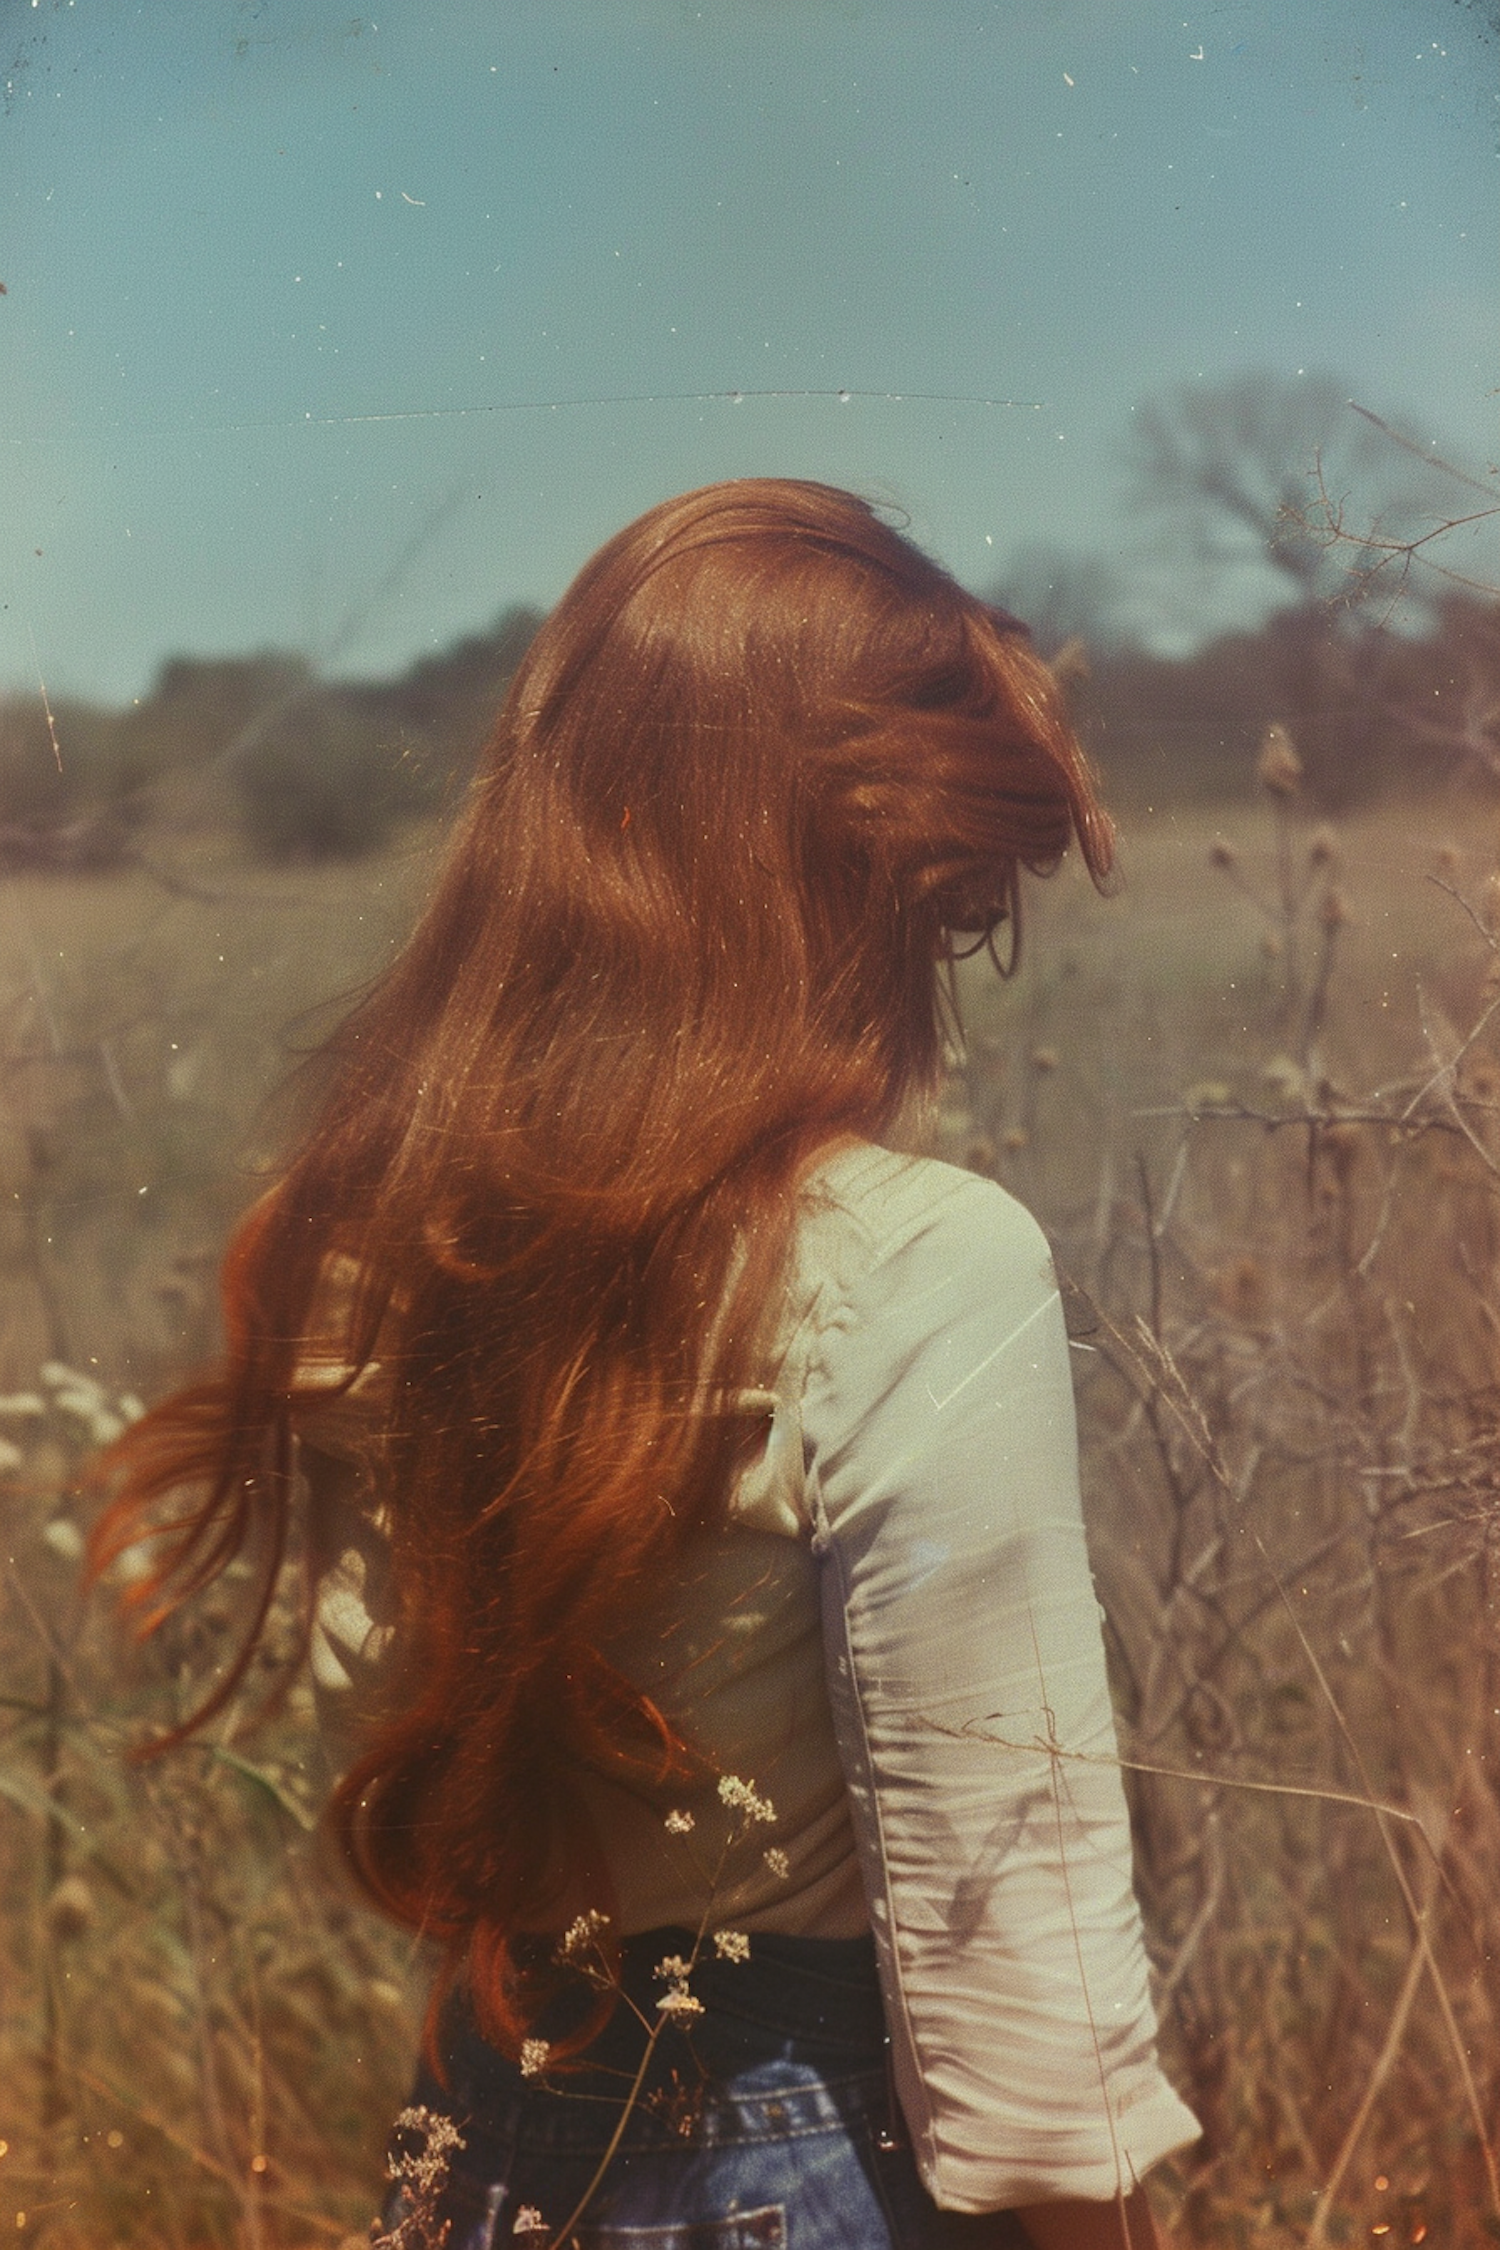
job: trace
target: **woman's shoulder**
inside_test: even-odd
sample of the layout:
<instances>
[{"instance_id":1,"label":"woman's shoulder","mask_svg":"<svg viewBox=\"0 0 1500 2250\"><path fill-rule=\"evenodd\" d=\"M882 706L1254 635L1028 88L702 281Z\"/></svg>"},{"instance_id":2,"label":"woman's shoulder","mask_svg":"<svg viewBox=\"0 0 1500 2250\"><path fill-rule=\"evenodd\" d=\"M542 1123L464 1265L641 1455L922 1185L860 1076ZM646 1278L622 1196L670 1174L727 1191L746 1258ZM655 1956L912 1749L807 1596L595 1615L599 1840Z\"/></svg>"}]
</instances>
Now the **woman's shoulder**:
<instances>
[{"instance_id":1,"label":"woman's shoulder","mask_svg":"<svg viewBox=\"0 0 1500 2250\"><path fill-rule=\"evenodd\" d=\"M985 1263L993 1260L1050 1261L1044 1234L1028 1209L995 1181L937 1158L896 1152L868 1142L845 1142L830 1151L813 1168L803 1184L800 1235L804 1258L835 1255L841 1267L877 1268L918 1244L943 1257Z\"/></svg>"},{"instance_id":2,"label":"woman's shoulder","mask_svg":"<svg viewBox=\"0 0 1500 2250\"><path fill-rule=\"evenodd\" d=\"M787 1328L809 1370L857 1336L889 1353L917 1348L923 1339L964 1331L1009 1333L1057 1301L1058 1284L1047 1239L1031 1213L998 1183L935 1158L903 1154L866 1143L843 1143L820 1160L804 1181L787 1308Z\"/></svg>"}]
</instances>

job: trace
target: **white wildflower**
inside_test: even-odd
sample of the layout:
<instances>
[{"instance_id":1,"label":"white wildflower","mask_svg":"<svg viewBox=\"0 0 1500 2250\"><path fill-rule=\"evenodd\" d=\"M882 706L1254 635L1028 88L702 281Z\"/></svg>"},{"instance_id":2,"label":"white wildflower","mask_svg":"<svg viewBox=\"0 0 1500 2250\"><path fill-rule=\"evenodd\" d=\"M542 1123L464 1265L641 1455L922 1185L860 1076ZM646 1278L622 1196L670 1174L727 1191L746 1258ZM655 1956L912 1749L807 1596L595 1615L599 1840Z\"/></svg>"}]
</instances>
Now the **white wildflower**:
<instances>
[{"instance_id":1,"label":"white wildflower","mask_svg":"<svg viewBox=\"0 0 1500 2250\"><path fill-rule=\"evenodd\" d=\"M535 2206L523 2205L517 2212L512 2229L513 2235L524 2235L548 2232L547 2225L539 2210Z\"/></svg>"},{"instance_id":2,"label":"white wildflower","mask_svg":"<svg viewBox=\"0 0 1500 2250\"><path fill-rule=\"evenodd\" d=\"M750 1954L750 1939L746 1933L730 1930L720 1930L713 1933L713 1940L717 1956L723 1960L741 1963L748 1961Z\"/></svg>"},{"instance_id":3,"label":"white wildflower","mask_svg":"<svg viewBox=\"0 0 1500 2250\"><path fill-rule=\"evenodd\" d=\"M46 1407L44 1400L35 1392L19 1392L0 1396L0 1418L35 1419L45 1415Z\"/></svg>"},{"instance_id":4,"label":"white wildflower","mask_svg":"<svg viewBox=\"0 0 1500 2250\"><path fill-rule=\"evenodd\" d=\"M763 1855L764 1863L772 1876L779 1880L785 1880L789 1875L789 1859L787 1853L779 1847L770 1847Z\"/></svg>"},{"instance_id":5,"label":"white wildflower","mask_svg":"<svg viewBox=\"0 0 1500 2250\"><path fill-rule=\"evenodd\" d=\"M733 1775L724 1775L718 1783L718 1794L725 1806L742 1814L748 1823L773 1823L777 1817L773 1803L757 1794L752 1783Z\"/></svg>"},{"instance_id":6,"label":"white wildflower","mask_svg":"<svg viewBox=\"0 0 1500 2250\"><path fill-rule=\"evenodd\" d=\"M53 1406L82 1424L92 1444L107 1445L120 1435L131 1416L129 1406L135 1401L119 1401L119 1412L110 1403L106 1391L96 1379L59 1361L50 1361L40 1369L40 1381L53 1393Z\"/></svg>"},{"instance_id":7,"label":"white wildflower","mask_svg":"<svg viewBox=\"0 0 1500 2250\"><path fill-rule=\"evenodd\" d=\"M467 2145L451 2117L423 2106L412 2106L402 2110L394 2121L397 2131L410 2131L423 2136L426 2153L445 2153L454 2148L462 2149Z\"/></svg>"},{"instance_id":8,"label":"white wildflower","mask_svg":"<svg viewBox=\"0 0 1500 2250\"><path fill-rule=\"evenodd\" d=\"M519 2070L524 2079L538 2077L545 2072L550 2054L550 2043L544 2039L532 2037L522 2040L519 2055Z\"/></svg>"},{"instance_id":9,"label":"white wildflower","mask_svg":"<svg viewBox=\"0 0 1500 2250\"><path fill-rule=\"evenodd\" d=\"M83 1536L77 1525L65 1515L50 1519L43 1528L42 1537L48 1546L66 1561L73 1562L80 1560L84 1552ZM0 1449L0 1466L3 1466L3 1449Z\"/></svg>"},{"instance_id":10,"label":"white wildflower","mask_svg":"<svg viewBox=\"0 0 1500 2250\"><path fill-rule=\"evenodd\" d=\"M667 1832L674 1835L684 1835L692 1832L695 1825L693 1815L685 1810L672 1810L665 1816L665 1827Z\"/></svg>"},{"instance_id":11,"label":"white wildflower","mask_svg":"<svg viewBox=\"0 0 1500 2250\"><path fill-rule=\"evenodd\" d=\"M680 1982L686 1979L691 1972L691 1964L683 1959L680 1955L673 1954L664 1958L653 1972L657 1979L670 1982Z\"/></svg>"},{"instance_id":12,"label":"white wildflower","mask_svg":"<svg viewBox=\"0 0 1500 2250\"><path fill-rule=\"evenodd\" d=\"M657 2002L658 2009L662 2014L675 2019L690 2019L704 2013L703 2003L682 1983L673 1985Z\"/></svg>"},{"instance_id":13,"label":"white wildflower","mask_svg":"<svg viewBox=\"0 0 1500 2250\"><path fill-rule=\"evenodd\" d=\"M594 1909L590 1909L576 1917L565 1933L556 1950L556 1958L561 1961L576 1961L596 1947L602 1933L608 1926L609 1917Z\"/></svg>"},{"instance_id":14,"label":"white wildflower","mask_svg":"<svg viewBox=\"0 0 1500 2250\"><path fill-rule=\"evenodd\" d=\"M396 2136L410 2136L413 2146L402 2146L398 2137L387 2164L388 2177L418 2204L432 2204L447 2178L452 2150L464 2148L467 2144L452 2119L421 2104L401 2110L395 2121Z\"/></svg>"}]
</instances>

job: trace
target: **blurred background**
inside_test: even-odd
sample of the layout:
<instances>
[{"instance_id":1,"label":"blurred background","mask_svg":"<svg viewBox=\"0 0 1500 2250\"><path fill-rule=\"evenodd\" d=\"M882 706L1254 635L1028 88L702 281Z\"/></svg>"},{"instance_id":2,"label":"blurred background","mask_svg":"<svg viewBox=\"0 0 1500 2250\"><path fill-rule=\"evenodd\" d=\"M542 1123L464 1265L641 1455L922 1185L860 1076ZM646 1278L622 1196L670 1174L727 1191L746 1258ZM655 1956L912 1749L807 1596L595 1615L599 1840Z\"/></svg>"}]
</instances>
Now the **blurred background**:
<instances>
[{"instance_id":1,"label":"blurred background","mask_svg":"<svg viewBox=\"0 0 1500 2250\"><path fill-rule=\"evenodd\" d=\"M1500 1161L1500 496L1495 435L1500 18L1483 0L1219 0L1196 11L1108 0L391 0L372 16L301 0L0 0L0 1502L8 1531L0 1699L0 2225L71 2244L333 2245L363 2229L417 2032L423 1963L344 1891L316 1836L325 1771L302 1686L270 1722L238 1709L209 1741L140 1770L122 1752L213 1672L236 1588L135 1656L78 1586L89 1451L214 1346L216 1254L296 1112L278 1088L410 927L496 703L540 616L603 537L668 493L732 474L806 474L866 493L969 584L1022 613L1065 683L1122 825L1123 889L1101 902L1067 872L1041 893L1017 980L970 980L936 1145L1021 1193L1048 1226L1070 1289L1093 1525L1170 2063L1208 2132L1157 2187L1184 2244L1484 2243L1500 2224L1496 1988L1500 1672L1495 1348Z\"/></svg>"}]
</instances>

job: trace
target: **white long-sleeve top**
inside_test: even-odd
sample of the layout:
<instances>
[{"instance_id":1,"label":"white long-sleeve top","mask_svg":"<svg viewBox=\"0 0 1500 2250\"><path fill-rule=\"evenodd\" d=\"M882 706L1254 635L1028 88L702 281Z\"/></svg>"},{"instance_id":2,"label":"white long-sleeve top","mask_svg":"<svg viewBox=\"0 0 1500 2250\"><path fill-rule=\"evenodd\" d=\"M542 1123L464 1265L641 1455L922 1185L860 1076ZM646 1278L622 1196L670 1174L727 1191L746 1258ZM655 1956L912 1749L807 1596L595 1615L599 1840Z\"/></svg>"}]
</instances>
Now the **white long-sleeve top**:
<instances>
[{"instance_id":1,"label":"white long-sleeve top","mask_svg":"<svg viewBox=\"0 0 1500 2250\"><path fill-rule=\"evenodd\" d=\"M1095 1593L1085 1545L1067 1338L1046 1240L1030 1216L998 1186L946 1165L852 1144L828 1156L805 1185L781 1334L762 1394L768 1440L739 1480L723 1532L700 1540L611 1656L666 1709L718 1772L740 1774L776 1805L776 1827L756 1829L730 1859L711 1903L714 1924L824 1936L874 1930L900 2100L924 2182L940 2206L973 2213L1065 2197L1108 2199L1199 2129L1160 2071ZM590 1774L580 1778L609 1861L621 1930L698 1924L727 1817L713 1785L653 1793ZM369 1543L356 1537L325 1583L313 1660L324 1690L347 1688L372 1652ZM351 1399L338 1408L328 1451L351 1461ZM667 1810L692 1814L692 1836L666 1828Z\"/></svg>"}]
</instances>

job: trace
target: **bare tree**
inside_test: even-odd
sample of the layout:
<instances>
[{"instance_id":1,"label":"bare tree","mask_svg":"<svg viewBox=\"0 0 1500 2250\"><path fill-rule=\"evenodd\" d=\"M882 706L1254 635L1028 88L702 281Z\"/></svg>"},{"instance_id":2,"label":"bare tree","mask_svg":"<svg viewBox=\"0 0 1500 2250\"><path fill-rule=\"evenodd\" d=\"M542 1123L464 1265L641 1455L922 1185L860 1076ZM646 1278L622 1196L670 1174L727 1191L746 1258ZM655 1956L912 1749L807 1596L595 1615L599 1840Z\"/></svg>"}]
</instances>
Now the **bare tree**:
<instances>
[{"instance_id":1,"label":"bare tree","mask_svg":"<svg viewBox=\"0 0 1500 2250\"><path fill-rule=\"evenodd\" d=\"M1417 539L1442 513L1427 450L1415 437L1393 446L1385 426L1352 409L1348 387L1329 374L1298 378L1248 371L1215 382L1187 384L1136 407L1128 456L1135 503L1154 524L1167 556L1179 564L1178 580L1216 601L1259 577L1266 593L1302 605L1347 597L1389 542ZM1359 526L1334 553L1321 523L1330 505L1344 526Z\"/></svg>"}]
</instances>

